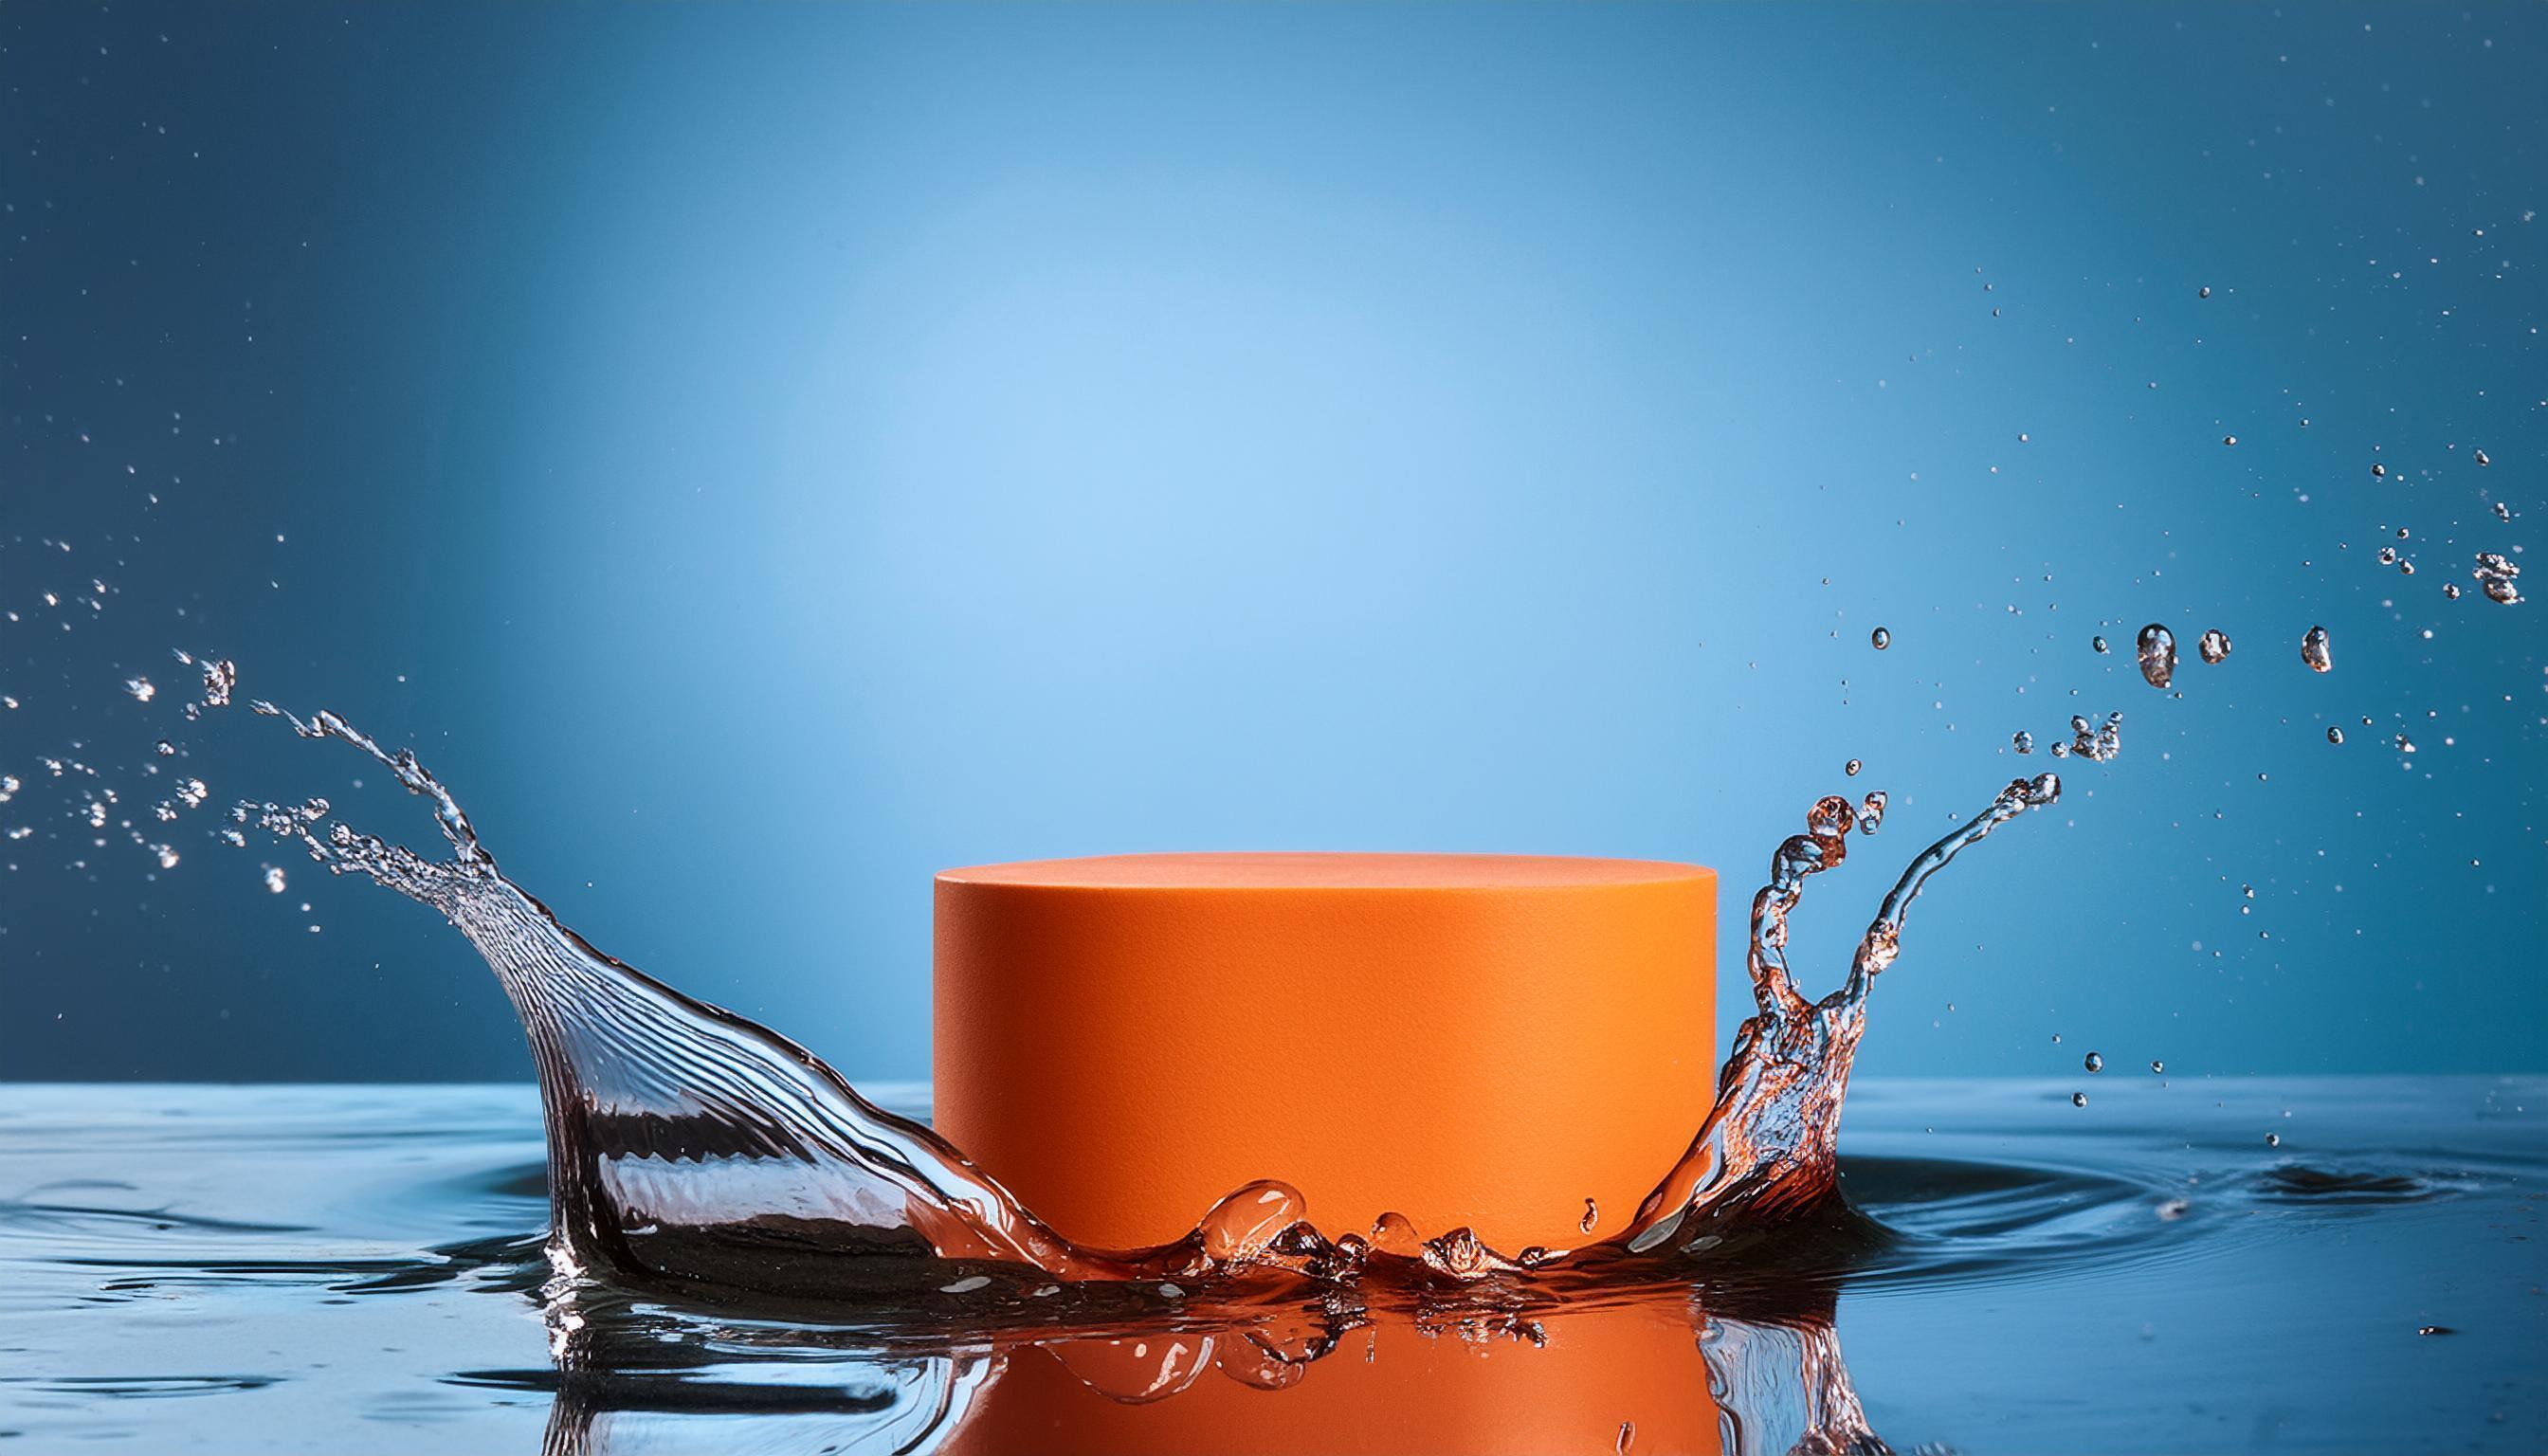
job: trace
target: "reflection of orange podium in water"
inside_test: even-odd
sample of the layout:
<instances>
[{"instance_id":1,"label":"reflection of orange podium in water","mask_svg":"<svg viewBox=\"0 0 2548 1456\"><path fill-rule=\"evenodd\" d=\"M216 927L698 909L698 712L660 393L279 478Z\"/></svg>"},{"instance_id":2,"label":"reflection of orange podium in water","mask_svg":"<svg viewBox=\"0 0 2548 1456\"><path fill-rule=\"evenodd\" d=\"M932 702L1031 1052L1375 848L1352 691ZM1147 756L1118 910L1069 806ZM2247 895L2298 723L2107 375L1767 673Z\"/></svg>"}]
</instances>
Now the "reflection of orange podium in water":
<instances>
[{"instance_id":1,"label":"reflection of orange podium in water","mask_svg":"<svg viewBox=\"0 0 2548 1456\"><path fill-rule=\"evenodd\" d=\"M973 1400L945 1450L951 1453L1166 1453L1221 1452L1385 1453L1457 1452L1613 1456L1627 1426L1627 1453L1718 1453L1722 1424L1687 1300L1650 1300L1549 1312L1537 1321L1537 1340L1502 1334L1424 1333L1403 1317L1384 1317L1371 1328L1348 1332L1335 1350L1303 1366L1270 1361L1239 1331L1141 1334L1010 1350L994 1379Z\"/></svg>"},{"instance_id":2,"label":"reflection of orange podium in water","mask_svg":"<svg viewBox=\"0 0 2548 1456\"><path fill-rule=\"evenodd\" d=\"M1125 1247L1176 1239L1219 1198L1251 1179L1278 1178L1303 1190L1311 1220L1332 1234L1365 1230L1382 1212L1404 1213L1426 1237L1466 1225L1499 1250L1579 1245L1616 1229L1686 1146L1711 1103L1715 875L1704 867L1649 862L1470 856L1191 855L1047 862L948 870L936 884L935 1126L1054 1228L1082 1243Z\"/></svg>"}]
</instances>

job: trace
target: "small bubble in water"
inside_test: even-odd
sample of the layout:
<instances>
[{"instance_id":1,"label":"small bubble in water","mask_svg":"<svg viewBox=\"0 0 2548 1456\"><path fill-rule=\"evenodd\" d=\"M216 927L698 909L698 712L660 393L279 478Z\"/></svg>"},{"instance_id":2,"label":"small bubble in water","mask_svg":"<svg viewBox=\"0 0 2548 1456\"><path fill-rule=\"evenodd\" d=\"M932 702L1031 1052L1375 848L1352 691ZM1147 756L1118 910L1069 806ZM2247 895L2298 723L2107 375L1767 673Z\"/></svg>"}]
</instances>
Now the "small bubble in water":
<instances>
[{"instance_id":1,"label":"small bubble in water","mask_svg":"<svg viewBox=\"0 0 2548 1456\"><path fill-rule=\"evenodd\" d=\"M2508 503L2500 500L2493 503L2493 510L2501 521L2509 522L2511 518L2511 514Z\"/></svg>"},{"instance_id":2,"label":"small bubble in water","mask_svg":"<svg viewBox=\"0 0 2548 1456\"><path fill-rule=\"evenodd\" d=\"M2217 629L2207 629L2198 640L2198 652L2203 662L2208 665L2217 665L2226 659L2231 651L2231 641L2226 634Z\"/></svg>"},{"instance_id":3,"label":"small bubble in water","mask_svg":"<svg viewBox=\"0 0 2548 1456\"><path fill-rule=\"evenodd\" d=\"M2107 639L2102 635L2092 637L2092 644L2094 651L2101 655L2109 653L2110 647Z\"/></svg>"},{"instance_id":4,"label":"small bubble in water","mask_svg":"<svg viewBox=\"0 0 2548 1456\"><path fill-rule=\"evenodd\" d=\"M2446 599L2457 600L2462 593L2460 587L2454 583L2444 583L2442 590Z\"/></svg>"},{"instance_id":5,"label":"small bubble in water","mask_svg":"<svg viewBox=\"0 0 2548 1456\"><path fill-rule=\"evenodd\" d=\"M2030 732L2020 730L2012 736L2012 746L2018 754L2032 754L2034 741Z\"/></svg>"},{"instance_id":6,"label":"small bubble in water","mask_svg":"<svg viewBox=\"0 0 2548 1456\"><path fill-rule=\"evenodd\" d=\"M2328 633L2322 625L2313 625L2305 634L2301 647L2302 660L2314 671L2322 674L2331 670L2331 657Z\"/></svg>"},{"instance_id":7,"label":"small bubble in water","mask_svg":"<svg viewBox=\"0 0 2548 1456\"><path fill-rule=\"evenodd\" d=\"M1844 772L1847 776L1856 776L1862 771L1863 765L1861 760L1851 759L1845 765Z\"/></svg>"},{"instance_id":8,"label":"small bubble in water","mask_svg":"<svg viewBox=\"0 0 2548 1456\"><path fill-rule=\"evenodd\" d=\"M264 869L263 882L270 893L281 894L287 890L287 878L284 870L278 866L268 866Z\"/></svg>"},{"instance_id":9,"label":"small bubble in water","mask_svg":"<svg viewBox=\"0 0 2548 1456\"><path fill-rule=\"evenodd\" d=\"M2176 663L2176 650L2173 635L2164 625L2155 622L2144 625L2137 638L2137 655L2141 675L2151 687L2163 689L2169 685Z\"/></svg>"},{"instance_id":10,"label":"small bubble in water","mask_svg":"<svg viewBox=\"0 0 2548 1456\"><path fill-rule=\"evenodd\" d=\"M2092 1074L2102 1072L2104 1065L2104 1059L2100 1053L2091 1051L2086 1054L2083 1062L2085 1069Z\"/></svg>"},{"instance_id":11,"label":"small bubble in water","mask_svg":"<svg viewBox=\"0 0 2548 1456\"><path fill-rule=\"evenodd\" d=\"M161 757L171 757L175 755L176 749L172 743L164 739L158 741L155 745L155 753Z\"/></svg>"},{"instance_id":12,"label":"small bubble in water","mask_svg":"<svg viewBox=\"0 0 2548 1456\"><path fill-rule=\"evenodd\" d=\"M2083 1092L2072 1092L2070 1101L2074 1107L2084 1108L2088 1102L2087 1095Z\"/></svg>"},{"instance_id":13,"label":"small bubble in water","mask_svg":"<svg viewBox=\"0 0 2548 1456\"><path fill-rule=\"evenodd\" d=\"M2416 747L2407 734L2402 732L2396 735L2395 744L2397 750L2403 754L2412 755L2417 751Z\"/></svg>"},{"instance_id":14,"label":"small bubble in water","mask_svg":"<svg viewBox=\"0 0 2548 1456\"><path fill-rule=\"evenodd\" d=\"M201 807L209 795L209 786L201 778L189 778L179 782L176 788L176 797L189 808Z\"/></svg>"},{"instance_id":15,"label":"small bubble in water","mask_svg":"<svg viewBox=\"0 0 2548 1456\"><path fill-rule=\"evenodd\" d=\"M1872 630L1870 641L1873 648L1880 651L1889 648L1892 639L1889 630L1880 626Z\"/></svg>"}]
</instances>

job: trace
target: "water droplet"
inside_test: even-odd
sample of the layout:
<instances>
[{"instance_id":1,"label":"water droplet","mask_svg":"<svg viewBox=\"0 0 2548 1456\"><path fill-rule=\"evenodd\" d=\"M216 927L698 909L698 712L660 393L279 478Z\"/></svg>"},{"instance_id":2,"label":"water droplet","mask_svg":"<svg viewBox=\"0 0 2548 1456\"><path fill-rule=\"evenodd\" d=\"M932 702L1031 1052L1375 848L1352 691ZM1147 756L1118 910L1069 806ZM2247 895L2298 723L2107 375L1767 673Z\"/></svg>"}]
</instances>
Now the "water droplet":
<instances>
[{"instance_id":1,"label":"water droplet","mask_svg":"<svg viewBox=\"0 0 2548 1456\"><path fill-rule=\"evenodd\" d=\"M154 746L155 752L159 757L173 757L177 751L173 743L163 739L158 741Z\"/></svg>"},{"instance_id":2,"label":"water droplet","mask_svg":"<svg viewBox=\"0 0 2548 1456\"><path fill-rule=\"evenodd\" d=\"M2086 1070L2092 1074L2102 1072L2104 1065L2104 1059L2100 1053L2091 1051L2086 1054L2083 1063Z\"/></svg>"},{"instance_id":3,"label":"water droplet","mask_svg":"<svg viewBox=\"0 0 2548 1456\"><path fill-rule=\"evenodd\" d=\"M287 888L287 878L284 870L278 866L268 866L264 869L263 882L270 893L283 894Z\"/></svg>"},{"instance_id":4,"label":"water droplet","mask_svg":"<svg viewBox=\"0 0 2548 1456\"><path fill-rule=\"evenodd\" d=\"M2235 446L2238 442L2238 438L2233 434L2230 434L2223 437L2222 443L2226 446Z\"/></svg>"},{"instance_id":5,"label":"water droplet","mask_svg":"<svg viewBox=\"0 0 2548 1456\"><path fill-rule=\"evenodd\" d=\"M2153 1059L2149 1064L2150 1069L2153 1074L2163 1074L2165 1069L2162 1060Z\"/></svg>"},{"instance_id":6,"label":"water droplet","mask_svg":"<svg viewBox=\"0 0 2548 1456\"><path fill-rule=\"evenodd\" d=\"M2393 547L2384 547L2377 553L2377 559L2380 565L2395 565L2400 559L2398 551Z\"/></svg>"},{"instance_id":7,"label":"water droplet","mask_svg":"<svg viewBox=\"0 0 2548 1456\"><path fill-rule=\"evenodd\" d=\"M2199 289L2198 295L2199 299L2209 299L2212 295L2212 289L2208 286L2204 286Z\"/></svg>"},{"instance_id":8,"label":"water droplet","mask_svg":"<svg viewBox=\"0 0 2548 1456\"><path fill-rule=\"evenodd\" d=\"M1847 776L1855 776L1859 774L1863 767L1862 760L1852 759L1845 764L1844 772Z\"/></svg>"},{"instance_id":9,"label":"water droplet","mask_svg":"<svg viewBox=\"0 0 2548 1456\"><path fill-rule=\"evenodd\" d=\"M2500 553L2476 552L2474 575L2480 584L2483 593L2491 600L2507 605L2517 603L2522 599L2517 587L2517 581L2521 571L2520 566Z\"/></svg>"},{"instance_id":10,"label":"water droplet","mask_svg":"<svg viewBox=\"0 0 2548 1456\"><path fill-rule=\"evenodd\" d=\"M2232 648L2231 640L2217 628L2206 630L2198 640L2198 652L2203 662L2208 665L2218 665L2229 656Z\"/></svg>"},{"instance_id":11,"label":"water droplet","mask_svg":"<svg viewBox=\"0 0 2548 1456\"><path fill-rule=\"evenodd\" d=\"M217 661L208 658L201 661L205 687L202 706L219 707L229 705L237 679L237 671L233 662L226 659Z\"/></svg>"},{"instance_id":12,"label":"water droplet","mask_svg":"<svg viewBox=\"0 0 2548 1456\"><path fill-rule=\"evenodd\" d=\"M2270 1147L2279 1147L2281 1140L2278 1134L2268 1133L2264 1138L2265 1144Z\"/></svg>"},{"instance_id":13,"label":"water droplet","mask_svg":"<svg viewBox=\"0 0 2548 1456\"><path fill-rule=\"evenodd\" d=\"M1870 835L1876 832L1882 823L1888 800L1887 792L1880 790L1868 792L1863 799L1859 811L1858 827L1861 833Z\"/></svg>"},{"instance_id":14,"label":"water droplet","mask_svg":"<svg viewBox=\"0 0 2548 1456\"><path fill-rule=\"evenodd\" d=\"M1580 1230L1589 1233L1593 1229L1598 1221L1597 1205L1594 1199L1588 1197L1585 1201L1585 1209L1579 1224Z\"/></svg>"},{"instance_id":15,"label":"water droplet","mask_svg":"<svg viewBox=\"0 0 2548 1456\"><path fill-rule=\"evenodd\" d=\"M2331 670L2331 657L2328 633L2322 625L2313 625L2305 634L2301 647L2302 659L2313 671L2323 674Z\"/></svg>"},{"instance_id":16,"label":"water droplet","mask_svg":"<svg viewBox=\"0 0 2548 1456\"><path fill-rule=\"evenodd\" d=\"M2395 746L2401 754L2412 755L2417 752L2416 747L2407 734L2401 732L2395 736Z\"/></svg>"},{"instance_id":17,"label":"water droplet","mask_svg":"<svg viewBox=\"0 0 2548 1456\"><path fill-rule=\"evenodd\" d=\"M2463 594L2457 583L2444 583L2442 590L2446 599L2456 600Z\"/></svg>"},{"instance_id":18,"label":"water droplet","mask_svg":"<svg viewBox=\"0 0 2548 1456\"><path fill-rule=\"evenodd\" d=\"M1631 1449L1635 1436L1635 1428L1632 1420L1623 1420L1620 1425L1615 1444L1615 1451L1623 1456Z\"/></svg>"},{"instance_id":19,"label":"water droplet","mask_svg":"<svg viewBox=\"0 0 2548 1456\"><path fill-rule=\"evenodd\" d=\"M2340 745L2345 741L2343 732L2339 726L2330 725L2326 731L2326 740L2332 745Z\"/></svg>"},{"instance_id":20,"label":"water droplet","mask_svg":"<svg viewBox=\"0 0 2548 1456\"><path fill-rule=\"evenodd\" d=\"M2376 479L2385 479L2387 475L2385 464L2375 462L2370 468L2372 476Z\"/></svg>"},{"instance_id":21,"label":"water droplet","mask_svg":"<svg viewBox=\"0 0 2548 1456\"><path fill-rule=\"evenodd\" d=\"M2094 651L2101 655L2109 653L2110 647L2107 639L2101 635L2092 637L2092 644Z\"/></svg>"},{"instance_id":22,"label":"water droplet","mask_svg":"<svg viewBox=\"0 0 2548 1456\"><path fill-rule=\"evenodd\" d=\"M2084 1108L2088 1103L2087 1095L2083 1092L2073 1092L2070 1099L2073 1106L2079 1108Z\"/></svg>"},{"instance_id":23,"label":"water droplet","mask_svg":"<svg viewBox=\"0 0 2548 1456\"><path fill-rule=\"evenodd\" d=\"M1880 626L1872 630L1870 637L1871 646L1876 650L1881 651L1889 648L1892 639L1889 630Z\"/></svg>"},{"instance_id":24,"label":"water droplet","mask_svg":"<svg viewBox=\"0 0 2548 1456\"><path fill-rule=\"evenodd\" d=\"M2137 655L2141 675L2151 687L2163 689L2169 685L2177 660L2173 635L2164 625L2153 622L2141 628L2137 641Z\"/></svg>"},{"instance_id":25,"label":"water droplet","mask_svg":"<svg viewBox=\"0 0 2548 1456\"><path fill-rule=\"evenodd\" d=\"M2012 746L2018 754L2032 754L2034 741L2030 732L2021 730L2012 735Z\"/></svg>"},{"instance_id":26,"label":"water droplet","mask_svg":"<svg viewBox=\"0 0 2548 1456\"><path fill-rule=\"evenodd\" d=\"M2444 1336L2456 1333L2454 1327L2437 1324L2426 1324L2417 1327L2416 1332L2419 1336Z\"/></svg>"},{"instance_id":27,"label":"water droplet","mask_svg":"<svg viewBox=\"0 0 2548 1456\"><path fill-rule=\"evenodd\" d=\"M156 693L156 687L144 677L136 676L128 680L126 688L136 700L147 703Z\"/></svg>"},{"instance_id":28,"label":"water droplet","mask_svg":"<svg viewBox=\"0 0 2548 1456\"><path fill-rule=\"evenodd\" d=\"M2491 466L2491 458L2486 450L2479 448L2474 453L2475 463L2481 467Z\"/></svg>"}]
</instances>

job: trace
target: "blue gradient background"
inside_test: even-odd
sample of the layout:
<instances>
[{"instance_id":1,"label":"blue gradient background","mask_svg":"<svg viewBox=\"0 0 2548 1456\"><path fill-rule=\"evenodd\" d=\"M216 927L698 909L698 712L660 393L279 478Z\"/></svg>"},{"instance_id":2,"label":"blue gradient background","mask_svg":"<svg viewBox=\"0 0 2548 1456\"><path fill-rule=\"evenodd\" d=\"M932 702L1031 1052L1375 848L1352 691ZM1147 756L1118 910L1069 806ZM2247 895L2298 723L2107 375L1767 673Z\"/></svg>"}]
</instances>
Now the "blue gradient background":
<instances>
[{"instance_id":1,"label":"blue gradient background","mask_svg":"<svg viewBox=\"0 0 2548 1456\"><path fill-rule=\"evenodd\" d=\"M1865 1050L1869 1071L2047 1074L2164 1058L2174 1073L2547 1069L2541 608L2479 599L2469 554L2524 544L2542 496L2548 13L2535 8L978 8L47 6L7 10L0 471L0 768L24 777L0 852L0 1076L473 1078L528 1074L509 1013L464 944L420 909L182 821L176 871L71 818L78 786L36 766L71 746L140 811L170 708L120 691L133 670L180 686L171 644L235 656L245 694L341 709L453 783L506 869L606 950L797 1037L855 1076L926 1075L929 874L956 863L1157 849L1307 848L1542 852L1697 859L1725 871L1725 1024L1740 1012L1743 898L1815 794L1887 788L1893 819L1808 899L1796 960L1827 985L1896 868L2016 772L2061 767L2070 792L1959 865L1922 901ZM232 712L177 735L217 802L319 793L412 842L431 828L350 758ZM2127 755L2109 769L2014 757L2009 734L2124 708ZM2088 646L2157 619L2185 645L2180 700ZM2309 675L2295 645L2313 621L2333 632L2337 671ZM2191 661L2207 625L2238 644L2221 668Z\"/></svg>"}]
</instances>

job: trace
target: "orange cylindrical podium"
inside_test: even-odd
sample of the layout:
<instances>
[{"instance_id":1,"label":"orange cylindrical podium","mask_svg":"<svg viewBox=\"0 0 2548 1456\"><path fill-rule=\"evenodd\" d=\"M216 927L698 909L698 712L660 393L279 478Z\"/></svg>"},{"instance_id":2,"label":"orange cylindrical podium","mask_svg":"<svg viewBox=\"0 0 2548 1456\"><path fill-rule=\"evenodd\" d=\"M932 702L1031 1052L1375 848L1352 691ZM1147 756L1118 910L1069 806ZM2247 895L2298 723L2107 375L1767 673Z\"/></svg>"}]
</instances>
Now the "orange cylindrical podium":
<instances>
[{"instance_id":1,"label":"orange cylindrical podium","mask_svg":"<svg viewBox=\"0 0 2548 1456\"><path fill-rule=\"evenodd\" d=\"M1253 1178L1283 1179L1305 1192L1310 1219L1331 1233L1365 1230L1382 1212L1404 1213L1427 1237L1464 1225L1500 1249L1576 1246L1615 1230L1689 1142L1712 1100L1715 873L1701 866L1657 862L1496 856L1197 854L1049 861L946 870L935 884L935 1126L1061 1233L1086 1244L1129 1248L1177 1238L1221 1196Z\"/></svg>"}]
</instances>

